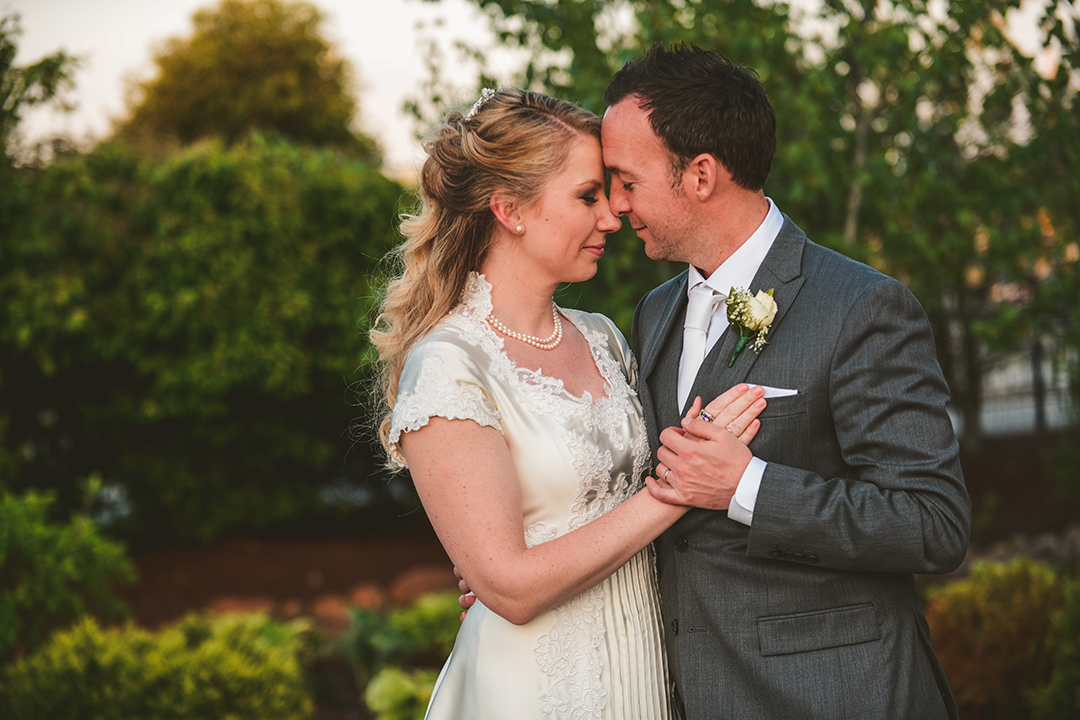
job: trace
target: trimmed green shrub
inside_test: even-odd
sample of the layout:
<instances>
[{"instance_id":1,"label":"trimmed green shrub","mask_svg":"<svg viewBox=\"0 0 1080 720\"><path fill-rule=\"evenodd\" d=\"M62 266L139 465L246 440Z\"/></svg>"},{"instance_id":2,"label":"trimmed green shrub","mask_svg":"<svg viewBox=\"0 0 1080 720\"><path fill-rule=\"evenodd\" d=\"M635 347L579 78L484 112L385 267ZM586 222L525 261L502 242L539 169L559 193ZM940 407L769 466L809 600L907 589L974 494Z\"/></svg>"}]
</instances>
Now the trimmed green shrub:
<instances>
[{"instance_id":1,"label":"trimmed green shrub","mask_svg":"<svg viewBox=\"0 0 1080 720\"><path fill-rule=\"evenodd\" d=\"M439 668L452 651L461 622L460 618L462 610L458 602L459 594L454 591L448 592L421 596L412 607L390 613L390 622L412 638L413 650L413 660L415 664L430 664Z\"/></svg>"},{"instance_id":2,"label":"trimmed green shrub","mask_svg":"<svg viewBox=\"0 0 1080 720\"><path fill-rule=\"evenodd\" d=\"M461 611L456 593L447 592L422 596L411 606L387 611L353 608L349 609L350 625L344 637L337 643L337 649L348 658L353 668L358 687L365 687L384 666L424 666L434 668L440 667L452 649L459 628Z\"/></svg>"},{"instance_id":3,"label":"trimmed green shrub","mask_svg":"<svg viewBox=\"0 0 1080 720\"><path fill-rule=\"evenodd\" d=\"M9 666L5 679L9 718L15 720L205 720L220 718L231 720L308 720L314 711L299 657L303 654L308 632L306 624L282 625L259 615L209 619L193 615L155 634L132 626L111 630L103 629L88 617L69 630L55 634L38 652Z\"/></svg>"},{"instance_id":4,"label":"trimmed green shrub","mask_svg":"<svg viewBox=\"0 0 1080 720\"><path fill-rule=\"evenodd\" d=\"M1054 656L1051 641L1055 614L1065 606L1067 582L1050 567L1026 558L1019 558L1007 563L984 561L975 564L969 577L931 588L926 592L925 615L931 629L934 646L946 672L964 718L1029 718L1027 695L1047 683L1051 676Z\"/></svg>"},{"instance_id":5,"label":"trimmed green shrub","mask_svg":"<svg viewBox=\"0 0 1080 720\"><path fill-rule=\"evenodd\" d=\"M103 536L91 519L76 515L66 525L47 521L52 497L31 492L21 496L0 491L0 668L18 652L35 649L51 630L74 621L88 611L105 619L116 619L126 614L126 608L112 592L116 585L134 581L135 570L122 545Z\"/></svg>"},{"instance_id":6,"label":"trimmed green shrub","mask_svg":"<svg viewBox=\"0 0 1080 720\"><path fill-rule=\"evenodd\" d=\"M381 667L389 663L396 663L411 654L411 639L408 635L389 623L386 613L375 610L359 608L349 608L349 628L336 647L349 661L358 687L363 688L369 683Z\"/></svg>"},{"instance_id":7,"label":"trimmed green shrub","mask_svg":"<svg viewBox=\"0 0 1080 720\"><path fill-rule=\"evenodd\" d=\"M395 667L387 667L378 672L368 685L364 693L365 703L379 720L423 720L427 706L431 696L439 673L429 669L418 669L406 670Z\"/></svg>"}]
</instances>

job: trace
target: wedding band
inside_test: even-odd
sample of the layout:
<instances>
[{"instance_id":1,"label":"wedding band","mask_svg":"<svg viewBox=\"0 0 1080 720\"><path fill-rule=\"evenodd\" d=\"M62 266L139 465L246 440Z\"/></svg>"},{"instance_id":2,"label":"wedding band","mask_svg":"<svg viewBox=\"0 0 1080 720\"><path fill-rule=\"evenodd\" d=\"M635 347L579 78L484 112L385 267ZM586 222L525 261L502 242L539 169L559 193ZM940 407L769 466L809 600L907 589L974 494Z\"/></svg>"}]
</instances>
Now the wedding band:
<instances>
[{"instance_id":1,"label":"wedding band","mask_svg":"<svg viewBox=\"0 0 1080 720\"><path fill-rule=\"evenodd\" d=\"M671 470L670 468L666 468L663 476L663 480L666 484L667 482L667 477Z\"/></svg>"},{"instance_id":2,"label":"wedding band","mask_svg":"<svg viewBox=\"0 0 1080 720\"><path fill-rule=\"evenodd\" d=\"M699 413L699 418L703 420L708 423L713 422L714 418L711 414L709 414L706 410L702 409Z\"/></svg>"}]
</instances>

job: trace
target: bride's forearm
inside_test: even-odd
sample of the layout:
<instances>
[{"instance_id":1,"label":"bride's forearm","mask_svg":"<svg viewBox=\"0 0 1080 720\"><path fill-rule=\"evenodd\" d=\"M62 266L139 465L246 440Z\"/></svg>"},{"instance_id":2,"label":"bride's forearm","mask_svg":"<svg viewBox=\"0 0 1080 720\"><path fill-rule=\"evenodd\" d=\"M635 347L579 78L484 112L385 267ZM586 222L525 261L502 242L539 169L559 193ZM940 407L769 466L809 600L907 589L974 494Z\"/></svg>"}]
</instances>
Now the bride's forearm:
<instances>
[{"instance_id":1,"label":"bride's forearm","mask_svg":"<svg viewBox=\"0 0 1080 720\"><path fill-rule=\"evenodd\" d=\"M429 518L446 551L479 599L492 611L519 625L570 599L608 577L686 512L685 508L660 502L647 492L639 492L603 516L552 541L527 548L524 538L523 500L517 474L504 439L497 430L468 421L450 421L435 417L423 428L403 435L402 445L416 487Z\"/></svg>"},{"instance_id":2,"label":"bride's forearm","mask_svg":"<svg viewBox=\"0 0 1080 720\"><path fill-rule=\"evenodd\" d=\"M490 609L514 624L523 624L579 595L611 575L680 518L689 508L659 502L646 491L641 491L608 513L581 527L555 539L524 550L510 561L513 570L505 575L481 563L481 570L475 578L464 575L479 599Z\"/></svg>"}]
</instances>

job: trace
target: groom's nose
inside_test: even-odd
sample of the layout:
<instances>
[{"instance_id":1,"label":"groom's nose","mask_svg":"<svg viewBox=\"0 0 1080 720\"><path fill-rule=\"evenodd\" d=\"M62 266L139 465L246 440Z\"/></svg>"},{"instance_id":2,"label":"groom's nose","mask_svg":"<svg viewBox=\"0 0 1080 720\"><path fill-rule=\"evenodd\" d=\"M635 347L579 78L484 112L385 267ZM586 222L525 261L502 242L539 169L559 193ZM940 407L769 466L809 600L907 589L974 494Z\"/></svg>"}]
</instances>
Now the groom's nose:
<instances>
[{"instance_id":1,"label":"groom's nose","mask_svg":"<svg viewBox=\"0 0 1080 720\"><path fill-rule=\"evenodd\" d=\"M621 188L619 181L613 181L611 185L609 205L612 212L617 216L621 217L629 214L631 210L627 192Z\"/></svg>"}]
</instances>

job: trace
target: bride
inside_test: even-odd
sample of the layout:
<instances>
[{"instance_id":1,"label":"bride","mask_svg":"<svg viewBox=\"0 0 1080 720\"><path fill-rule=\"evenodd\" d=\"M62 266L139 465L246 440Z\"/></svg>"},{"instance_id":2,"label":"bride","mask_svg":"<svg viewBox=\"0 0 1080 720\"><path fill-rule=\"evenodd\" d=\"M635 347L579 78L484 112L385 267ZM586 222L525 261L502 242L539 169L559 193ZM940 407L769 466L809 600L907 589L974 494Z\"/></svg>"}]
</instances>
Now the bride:
<instances>
[{"instance_id":1,"label":"bride","mask_svg":"<svg viewBox=\"0 0 1080 720\"><path fill-rule=\"evenodd\" d=\"M379 433L394 465L408 467L426 511L448 555L476 595L431 698L428 719L622 718L670 718L663 638L653 559L649 544L687 510L639 492L651 465L642 414L635 392L635 364L623 336L605 316L558 308L552 298L558 284L591 278L604 252L605 235L620 227L605 198L598 117L558 99L517 89L486 90L469 114L451 113L425 146L420 213L404 219L403 274L389 284L373 340L380 353L388 408ZM709 411L749 443L758 429L759 404L736 388L709 404Z\"/></svg>"}]
</instances>

